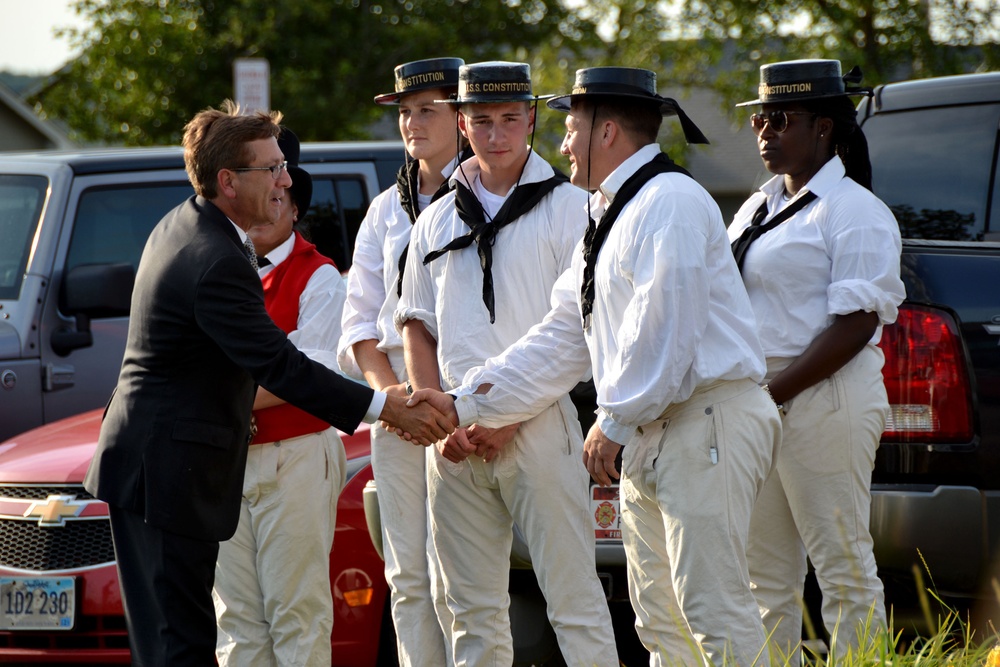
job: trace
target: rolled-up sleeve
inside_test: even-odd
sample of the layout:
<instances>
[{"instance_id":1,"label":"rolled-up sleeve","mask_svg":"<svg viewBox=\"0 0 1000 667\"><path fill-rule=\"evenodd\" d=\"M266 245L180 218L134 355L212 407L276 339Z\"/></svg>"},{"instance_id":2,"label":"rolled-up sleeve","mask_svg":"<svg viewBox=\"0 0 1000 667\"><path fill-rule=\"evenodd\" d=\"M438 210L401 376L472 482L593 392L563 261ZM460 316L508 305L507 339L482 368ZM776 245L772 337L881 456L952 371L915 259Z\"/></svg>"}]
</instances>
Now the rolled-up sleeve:
<instances>
[{"instance_id":1,"label":"rolled-up sleeve","mask_svg":"<svg viewBox=\"0 0 1000 667\"><path fill-rule=\"evenodd\" d=\"M432 223L428 217L421 216L414 228L410 243L402 284L402 290L399 301L393 317L393 323L398 333L402 334L405 323L410 320L416 320L422 322L430 335L436 339L438 338L435 297L432 273L422 261L429 251L423 232Z\"/></svg>"},{"instance_id":2,"label":"rolled-up sleeve","mask_svg":"<svg viewBox=\"0 0 1000 667\"><path fill-rule=\"evenodd\" d=\"M829 315L844 315L859 311L877 313L881 324L890 324L896 320L899 305L905 297L905 288L900 278L901 241L897 223L891 212L880 200L846 201L843 206L836 207L835 212L831 217L827 240L831 255L831 282L827 289Z\"/></svg>"}]
</instances>

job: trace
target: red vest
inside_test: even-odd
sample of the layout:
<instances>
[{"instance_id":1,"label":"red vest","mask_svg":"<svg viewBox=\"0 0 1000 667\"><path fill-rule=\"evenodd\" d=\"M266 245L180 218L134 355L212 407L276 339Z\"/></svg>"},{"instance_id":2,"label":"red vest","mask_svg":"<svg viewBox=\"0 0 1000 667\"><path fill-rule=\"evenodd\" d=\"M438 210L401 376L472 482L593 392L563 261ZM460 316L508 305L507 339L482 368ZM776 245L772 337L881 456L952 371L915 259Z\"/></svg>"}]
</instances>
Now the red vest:
<instances>
[{"instance_id":1,"label":"red vest","mask_svg":"<svg viewBox=\"0 0 1000 667\"><path fill-rule=\"evenodd\" d=\"M286 334L297 329L300 297L310 278L319 267L326 264L334 265L333 261L319 253L314 246L295 232L295 240L290 256L262 278L266 309L273 320ZM252 444L268 443L323 431L331 427L328 423L288 403L253 411L257 426L257 431Z\"/></svg>"}]
</instances>

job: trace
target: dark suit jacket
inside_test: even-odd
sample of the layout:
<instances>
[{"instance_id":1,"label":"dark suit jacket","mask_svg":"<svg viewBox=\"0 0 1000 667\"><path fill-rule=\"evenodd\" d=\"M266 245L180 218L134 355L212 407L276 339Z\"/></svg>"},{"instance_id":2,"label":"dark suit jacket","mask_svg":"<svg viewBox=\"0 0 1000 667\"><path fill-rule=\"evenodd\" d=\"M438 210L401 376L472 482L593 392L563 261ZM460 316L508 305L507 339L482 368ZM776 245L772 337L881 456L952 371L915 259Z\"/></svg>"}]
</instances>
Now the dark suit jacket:
<instances>
[{"instance_id":1,"label":"dark suit jacket","mask_svg":"<svg viewBox=\"0 0 1000 667\"><path fill-rule=\"evenodd\" d=\"M211 541L227 540L237 529L255 383L348 433L353 432L372 402L373 390L344 378L301 354L265 311L261 281L249 263L232 223L215 205L200 197L193 197L164 216L147 241L136 276L125 355L119 379L102 424L98 448L85 479L85 488L97 497L120 508L143 514L148 524L189 537Z\"/></svg>"}]
</instances>

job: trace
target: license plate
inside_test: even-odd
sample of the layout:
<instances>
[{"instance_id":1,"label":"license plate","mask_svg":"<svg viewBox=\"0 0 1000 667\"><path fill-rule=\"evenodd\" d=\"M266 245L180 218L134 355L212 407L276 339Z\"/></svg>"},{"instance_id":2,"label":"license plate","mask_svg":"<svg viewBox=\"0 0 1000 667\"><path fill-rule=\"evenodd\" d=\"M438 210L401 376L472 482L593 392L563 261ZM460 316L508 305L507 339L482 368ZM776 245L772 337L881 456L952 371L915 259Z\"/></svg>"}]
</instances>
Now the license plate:
<instances>
[{"instance_id":1,"label":"license plate","mask_svg":"<svg viewBox=\"0 0 1000 667\"><path fill-rule=\"evenodd\" d=\"M620 541L622 537L619 524L620 516L619 487L617 483L609 487L592 486L592 499L591 503L596 541Z\"/></svg>"},{"instance_id":2,"label":"license plate","mask_svg":"<svg viewBox=\"0 0 1000 667\"><path fill-rule=\"evenodd\" d=\"M74 627L75 609L75 580L71 577L2 577L0 581L0 630L70 630Z\"/></svg>"}]
</instances>

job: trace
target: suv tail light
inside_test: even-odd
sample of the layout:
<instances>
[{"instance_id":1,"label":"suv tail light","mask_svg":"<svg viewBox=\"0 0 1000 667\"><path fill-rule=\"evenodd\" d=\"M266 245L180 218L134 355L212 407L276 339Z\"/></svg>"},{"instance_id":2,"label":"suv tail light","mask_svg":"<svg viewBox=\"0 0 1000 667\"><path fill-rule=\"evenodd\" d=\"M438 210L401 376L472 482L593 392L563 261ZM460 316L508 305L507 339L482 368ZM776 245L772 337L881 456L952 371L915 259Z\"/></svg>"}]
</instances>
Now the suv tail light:
<instances>
[{"instance_id":1,"label":"suv tail light","mask_svg":"<svg viewBox=\"0 0 1000 667\"><path fill-rule=\"evenodd\" d=\"M895 324L885 327L879 344L885 355L883 374L890 407L882 442L943 443L955 444L972 442L972 396L967 367L956 322L952 316L940 309L904 304Z\"/></svg>"}]
</instances>

